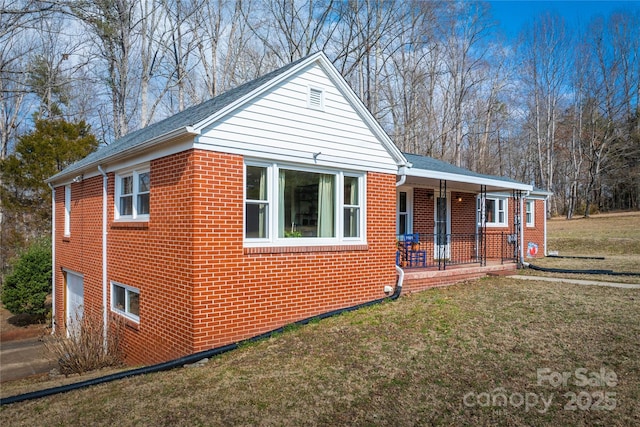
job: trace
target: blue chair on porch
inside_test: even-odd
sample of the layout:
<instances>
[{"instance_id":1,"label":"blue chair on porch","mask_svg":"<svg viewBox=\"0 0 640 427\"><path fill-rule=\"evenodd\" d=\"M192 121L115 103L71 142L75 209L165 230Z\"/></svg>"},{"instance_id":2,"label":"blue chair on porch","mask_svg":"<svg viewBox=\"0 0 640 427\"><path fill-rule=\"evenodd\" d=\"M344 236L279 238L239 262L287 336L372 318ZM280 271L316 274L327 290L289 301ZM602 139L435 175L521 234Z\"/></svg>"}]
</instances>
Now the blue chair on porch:
<instances>
[{"instance_id":1,"label":"blue chair on porch","mask_svg":"<svg viewBox=\"0 0 640 427\"><path fill-rule=\"evenodd\" d=\"M419 233L404 234L401 238L403 253L403 259L405 262L405 266L410 267L426 267L427 261L427 251L421 248L420 243Z\"/></svg>"}]
</instances>

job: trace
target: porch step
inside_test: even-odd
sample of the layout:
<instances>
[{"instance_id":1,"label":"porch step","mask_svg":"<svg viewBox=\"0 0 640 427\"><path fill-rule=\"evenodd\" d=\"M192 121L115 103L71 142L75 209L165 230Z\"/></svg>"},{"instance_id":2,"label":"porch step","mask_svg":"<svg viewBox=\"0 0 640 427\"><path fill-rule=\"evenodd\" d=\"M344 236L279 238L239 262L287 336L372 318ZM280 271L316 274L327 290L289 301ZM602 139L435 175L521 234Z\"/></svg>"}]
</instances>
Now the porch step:
<instances>
[{"instance_id":1,"label":"porch step","mask_svg":"<svg viewBox=\"0 0 640 427\"><path fill-rule=\"evenodd\" d=\"M417 270L406 269L403 286L403 293L410 293L425 290L430 288L444 286L453 284L468 280L472 280L488 276L504 276L514 274L517 267L515 263L490 265L484 267L478 266L463 266L465 267L454 266L450 267L445 270L429 269L415 269Z\"/></svg>"}]
</instances>

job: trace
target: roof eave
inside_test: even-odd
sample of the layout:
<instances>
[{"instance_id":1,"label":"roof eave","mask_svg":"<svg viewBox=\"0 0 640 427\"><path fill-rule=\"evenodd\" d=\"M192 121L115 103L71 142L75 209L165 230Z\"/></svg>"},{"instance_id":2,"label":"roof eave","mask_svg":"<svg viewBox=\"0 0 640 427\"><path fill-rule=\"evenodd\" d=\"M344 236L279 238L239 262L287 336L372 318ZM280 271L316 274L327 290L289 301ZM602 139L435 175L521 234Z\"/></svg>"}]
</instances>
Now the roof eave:
<instances>
[{"instance_id":1,"label":"roof eave","mask_svg":"<svg viewBox=\"0 0 640 427\"><path fill-rule=\"evenodd\" d=\"M473 176L469 176L450 173L420 169L407 169L407 175L412 177L434 179L471 184L483 185L494 188L502 188L512 190L530 191L534 188L530 185L516 182Z\"/></svg>"},{"instance_id":2,"label":"roof eave","mask_svg":"<svg viewBox=\"0 0 640 427\"><path fill-rule=\"evenodd\" d=\"M192 126L185 126L168 132L150 139L142 143L125 150L117 152L113 154L92 162L78 169L72 168L67 172L63 171L45 180L45 183L52 183L63 180L67 178L75 176L79 173L94 169L100 166L127 158L131 157L144 151L153 146L165 143L177 138L189 135L196 136L200 134L200 131Z\"/></svg>"}]
</instances>

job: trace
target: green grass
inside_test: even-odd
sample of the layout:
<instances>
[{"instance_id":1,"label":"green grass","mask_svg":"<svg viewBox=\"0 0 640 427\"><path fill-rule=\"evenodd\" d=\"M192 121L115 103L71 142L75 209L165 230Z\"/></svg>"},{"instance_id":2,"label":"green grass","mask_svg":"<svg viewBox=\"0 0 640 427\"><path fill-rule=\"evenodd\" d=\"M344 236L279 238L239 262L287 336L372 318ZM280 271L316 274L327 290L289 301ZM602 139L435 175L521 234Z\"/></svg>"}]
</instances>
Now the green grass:
<instances>
[{"instance_id":1,"label":"green grass","mask_svg":"<svg viewBox=\"0 0 640 427\"><path fill-rule=\"evenodd\" d=\"M558 218L548 221L548 247L550 251L556 251L562 256L580 256L605 259L582 259L549 257L542 259L528 260L533 264L543 267L576 270L610 270L616 272L625 272L640 273L640 211L623 213L598 215L587 218L581 218L569 220ZM596 275L572 274L543 273L524 269L523 274L531 275L550 276L636 284L640 283L640 276Z\"/></svg>"},{"instance_id":2,"label":"green grass","mask_svg":"<svg viewBox=\"0 0 640 427\"><path fill-rule=\"evenodd\" d=\"M137 377L64 394L3 407L0 411L0 424L15 426L64 425L148 425L173 426L224 425L361 425L392 426L415 425L592 425L623 426L639 424L640 413L640 290L636 290L519 280L508 278L489 278L405 296L394 302L382 304L287 330L274 338L250 345L211 360L203 366ZM562 253L569 250L558 242L597 239L603 252L575 252L571 255L604 255L607 260L625 258L617 267L627 269L640 265L640 252L617 254L616 236L601 236L602 221L575 220L598 229L580 232L570 229L573 225L550 221L550 240ZM587 373L612 372L618 377L615 385L578 385L575 371L584 367ZM547 380L539 385L537 371L542 369L571 376L566 385L554 387ZM47 383L2 383L3 397L32 388L48 387ZM605 394L615 401L615 408L583 410ZM501 397L501 393L513 399L504 406L486 404L485 397ZM621 235L636 236L637 218L623 226L634 227ZM538 399L536 407L517 405L525 397ZM571 393L584 399L572 406ZM552 398L547 409L540 400Z\"/></svg>"},{"instance_id":3,"label":"green grass","mask_svg":"<svg viewBox=\"0 0 640 427\"><path fill-rule=\"evenodd\" d=\"M0 413L1 425L391 425L548 425L630 425L640 417L640 388L640 339L640 291L536 282L523 283L509 278L491 278L406 296L393 303L375 306L288 331L277 337L213 359L203 367L183 369L134 378L65 394L4 407ZM537 384L537 370L546 368L554 372L573 372L580 367L595 373L602 368L615 372L620 382L614 387L579 387L573 384L556 388ZM555 397L546 413L511 405L498 407L465 406L463 398L472 392L476 396L502 389L508 396L532 394ZM601 391L616 393L616 408L609 411L570 411L563 408L570 401L564 393L595 393Z\"/></svg>"}]
</instances>

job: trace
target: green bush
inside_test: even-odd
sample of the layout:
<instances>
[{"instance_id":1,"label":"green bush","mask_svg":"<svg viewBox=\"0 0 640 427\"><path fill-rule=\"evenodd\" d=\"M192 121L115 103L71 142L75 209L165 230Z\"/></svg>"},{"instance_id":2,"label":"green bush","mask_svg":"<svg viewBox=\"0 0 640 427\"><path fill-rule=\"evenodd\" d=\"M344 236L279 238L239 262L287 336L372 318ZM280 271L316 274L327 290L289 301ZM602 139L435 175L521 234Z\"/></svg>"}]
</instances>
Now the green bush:
<instances>
[{"instance_id":1,"label":"green bush","mask_svg":"<svg viewBox=\"0 0 640 427\"><path fill-rule=\"evenodd\" d=\"M13 314L28 314L45 318L48 310L46 303L47 296L51 291L52 258L50 239L43 239L35 242L15 260L9 273L6 277L3 286L1 299L6 308Z\"/></svg>"}]
</instances>

